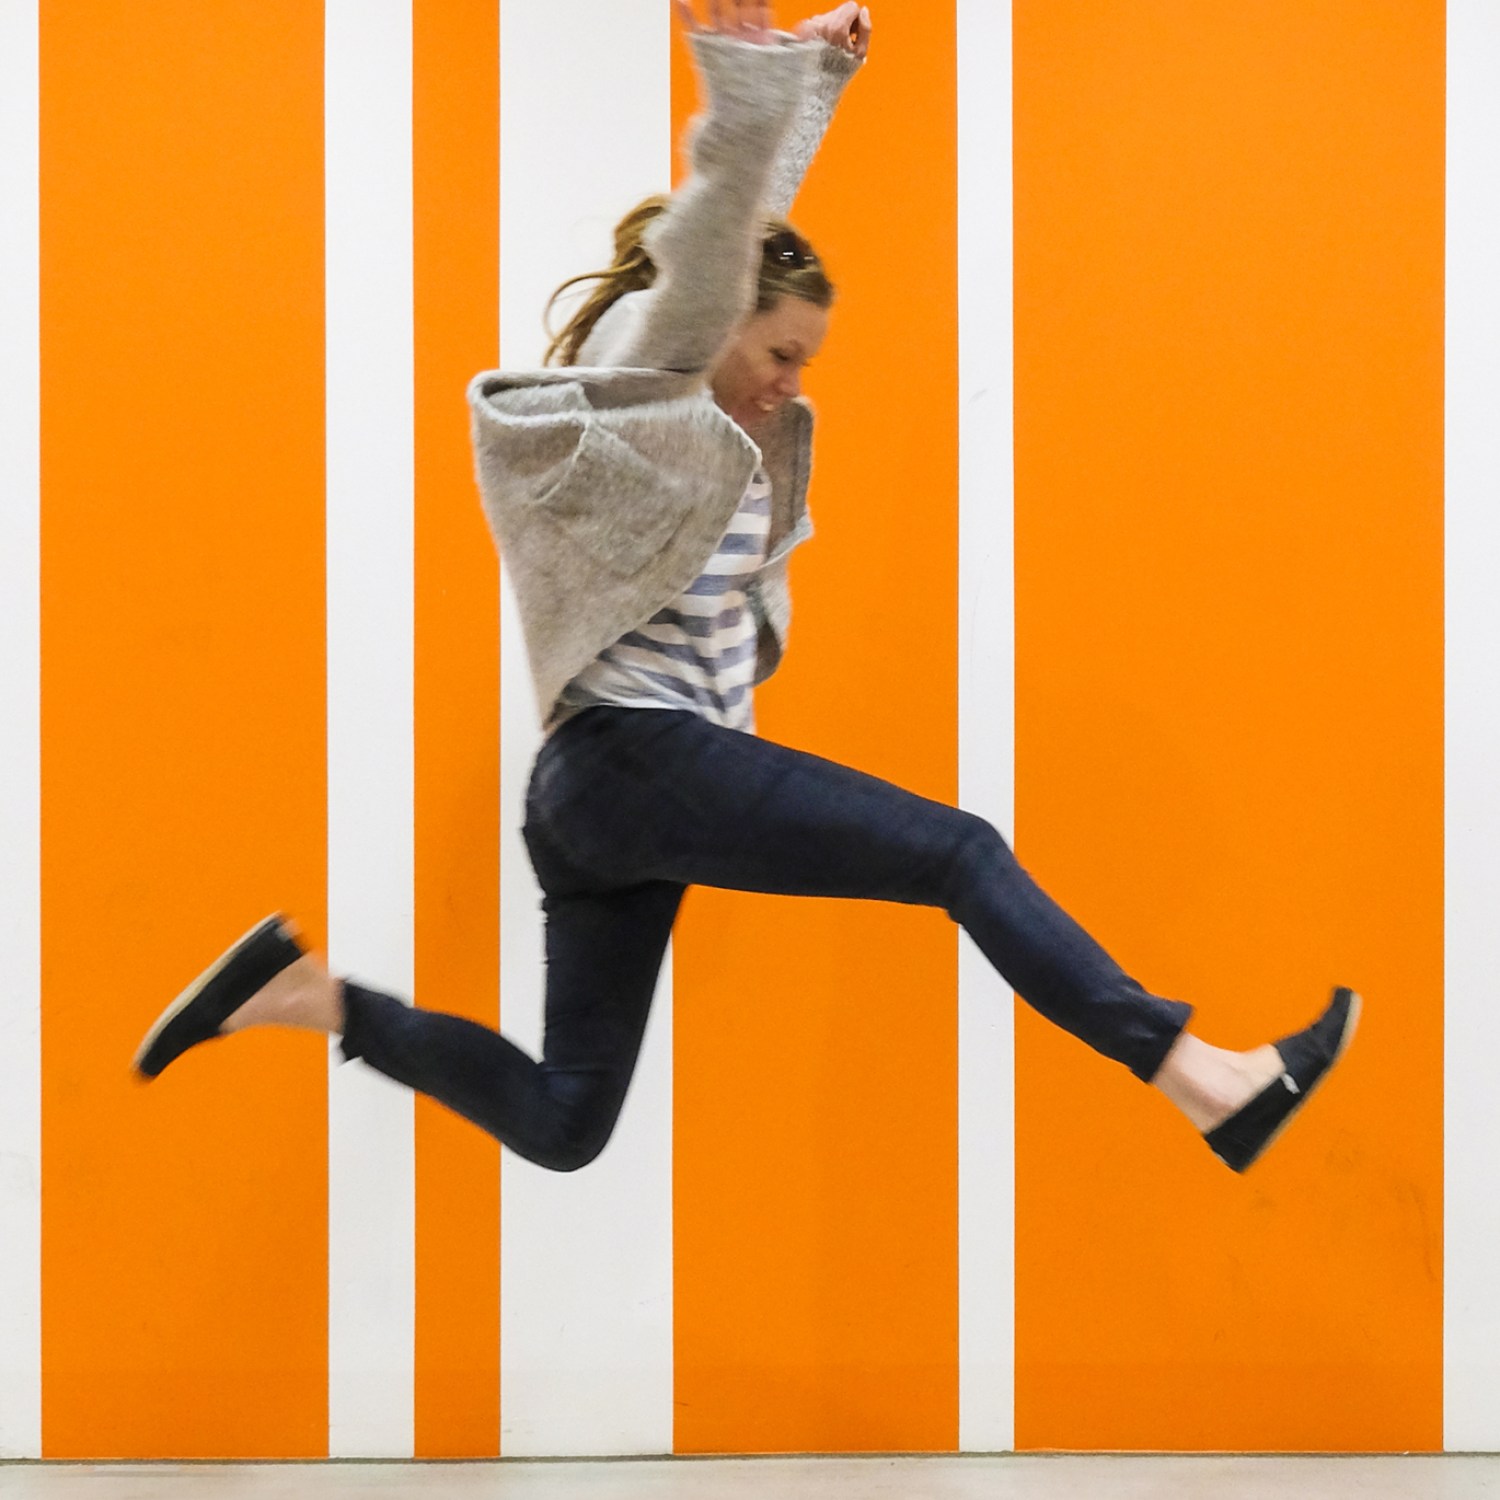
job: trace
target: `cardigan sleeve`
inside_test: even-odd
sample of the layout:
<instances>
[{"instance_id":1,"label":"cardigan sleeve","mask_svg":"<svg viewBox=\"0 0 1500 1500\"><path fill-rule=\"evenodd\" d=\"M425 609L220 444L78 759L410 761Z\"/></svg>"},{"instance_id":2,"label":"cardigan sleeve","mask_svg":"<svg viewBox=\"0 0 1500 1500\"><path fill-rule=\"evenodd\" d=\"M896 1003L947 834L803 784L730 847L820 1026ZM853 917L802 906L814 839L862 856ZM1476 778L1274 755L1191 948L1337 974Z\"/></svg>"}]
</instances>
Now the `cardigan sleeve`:
<instances>
[{"instance_id":1,"label":"cardigan sleeve","mask_svg":"<svg viewBox=\"0 0 1500 1500\"><path fill-rule=\"evenodd\" d=\"M788 41L758 46L706 32L691 37L707 101L707 110L694 121L687 135L690 175L646 232L644 244L658 270L651 292L632 297L631 317L620 319L608 338L610 365L693 372L707 369L754 299L758 230L774 161L805 97L816 51L825 43Z\"/></svg>"},{"instance_id":2,"label":"cardigan sleeve","mask_svg":"<svg viewBox=\"0 0 1500 1500\"><path fill-rule=\"evenodd\" d=\"M777 217L786 218L829 125L843 91L856 72L863 66L863 61L847 51L824 42L817 42L816 66L793 123L783 139L771 171L765 201L766 210Z\"/></svg>"}]
</instances>

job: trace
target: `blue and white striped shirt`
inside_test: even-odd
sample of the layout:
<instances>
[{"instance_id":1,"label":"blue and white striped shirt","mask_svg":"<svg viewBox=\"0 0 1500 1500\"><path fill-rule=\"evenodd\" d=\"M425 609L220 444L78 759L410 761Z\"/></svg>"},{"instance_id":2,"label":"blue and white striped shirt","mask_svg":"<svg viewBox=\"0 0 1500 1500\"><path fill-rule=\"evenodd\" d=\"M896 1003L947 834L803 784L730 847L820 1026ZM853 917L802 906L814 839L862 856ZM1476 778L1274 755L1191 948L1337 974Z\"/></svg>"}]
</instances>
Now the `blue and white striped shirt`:
<instances>
[{"instance_id":1,"label":"blue and white striped shirt","mask_svg":"<svg viewBox=\"0 0 1500 1500\"><path fill-rule=\"evenodd\" d=\"M683 594L602 653L565 687L548 727L553 728L587 707L599 705L688 710L722 726L753 733L752 684L756 667L757 625L745 591L766 560L771 514L771 485L764 470L758 469L706 569Z\"/></svg>"}]
</instances>

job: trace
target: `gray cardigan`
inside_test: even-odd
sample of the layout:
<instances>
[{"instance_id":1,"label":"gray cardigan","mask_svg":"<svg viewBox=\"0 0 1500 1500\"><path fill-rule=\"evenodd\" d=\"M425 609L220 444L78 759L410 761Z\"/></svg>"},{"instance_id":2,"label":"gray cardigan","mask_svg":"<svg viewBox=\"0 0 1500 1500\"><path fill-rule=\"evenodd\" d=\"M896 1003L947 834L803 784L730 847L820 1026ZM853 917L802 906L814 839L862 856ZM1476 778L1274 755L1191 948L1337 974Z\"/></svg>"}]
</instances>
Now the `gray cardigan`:
<instances>
[{"instance_id":1,"label":"gray cardigan","mask_svg":"<svg viewBox=\"0 0 1500 1500\"><path fill-rule=\"evenodd\" d=\"M812 533L806 507L813 422L806 401L789 402L769 422L760 447L714 403L705 374L754 301L763 215L787 213L857 60L820 40L760 47L702 32L691 39L708 104L689 134L691 175L647 232L646 245L659 271L653 288L624 297L599 321L574 368L477 375L468 389L478 479L487 518L503 553L518 604L539 711L545 722L564 686L596 656L687 588L712 556L759 462L772 480L773 510L767 562L749 597L759 628L757 683L779 665L791 612L785 569L790 551Z\"/></svg>"}]
</instances>

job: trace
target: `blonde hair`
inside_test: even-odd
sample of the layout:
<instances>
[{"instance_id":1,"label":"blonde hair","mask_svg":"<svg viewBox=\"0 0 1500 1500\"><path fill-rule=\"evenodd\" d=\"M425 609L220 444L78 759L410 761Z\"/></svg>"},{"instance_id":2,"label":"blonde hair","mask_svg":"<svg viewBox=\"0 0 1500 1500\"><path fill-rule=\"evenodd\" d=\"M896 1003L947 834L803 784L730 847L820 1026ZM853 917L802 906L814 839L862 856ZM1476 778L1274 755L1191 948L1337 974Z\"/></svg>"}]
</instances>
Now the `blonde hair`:
<instances>
[{"instance_id":1,"label":"blonde hair","mask_svg":"<svg viewBox=\"0 0 1500 1500\"><path fill-rule=\"evenodd\" d=\"M600 318L620 297L652 286L658 271L642 243L646 229L667 207L670 199L658 194L644 200L621 219L614 229L614 261L607 269L576 275L559 286L548 301L545 319L550 342L544 363L572 365ZM757 276L756 312L766 312L783 296L794 296L826 309L832 306L836 290L811 246L785 220L771 217L762 224L762 253ZM551 332L550 315L559 298L572 287L591 282L597 283L557 334Z\"/></svg>"}]
</instances>

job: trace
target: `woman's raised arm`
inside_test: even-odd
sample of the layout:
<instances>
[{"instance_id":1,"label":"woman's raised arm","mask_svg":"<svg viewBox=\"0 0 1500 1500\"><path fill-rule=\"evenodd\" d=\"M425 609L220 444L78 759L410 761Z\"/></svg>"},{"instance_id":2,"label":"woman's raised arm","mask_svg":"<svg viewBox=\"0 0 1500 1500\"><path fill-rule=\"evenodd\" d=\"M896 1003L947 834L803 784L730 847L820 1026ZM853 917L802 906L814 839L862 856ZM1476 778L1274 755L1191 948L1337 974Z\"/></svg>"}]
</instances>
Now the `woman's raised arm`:
<instances>
[{"instance_id":1,"label":"woman's raised arm","mask_svg":"<svg viewBox=\"0 0 1500 1500\"><path fill-rule=\"evenodd\" d=\"M626 299L618 332L599 325L607 364L684 371L706 370L753 302L761 222L773 162L807 92L816 47L771 30L767 0L709 0L709 21L700 21L687 0L675 0L701 75L705 106L686 140L691 172L660 218L647 229L643 244L658 272L651 289Z\"/></svg>"},{"instance_id":2,"label":"woman's raised arm","mask_svg":"<svg viewBox=\"0 0 1500 1500\"><path fill-rule=\"evenodd\" d=\"M771 215L788 218L800 186L828 128L842 91L869 53L872 25L869 9L853 0L847 0L835 9L801 22L793 32L799 39L822 41L812 82L778 152L768 184L765 206Z\"/></svg>"}]
</instances>

